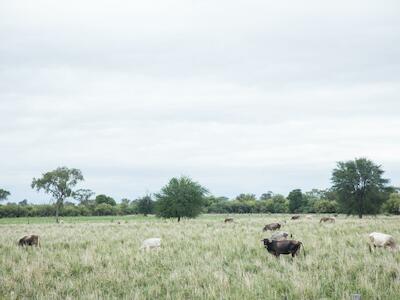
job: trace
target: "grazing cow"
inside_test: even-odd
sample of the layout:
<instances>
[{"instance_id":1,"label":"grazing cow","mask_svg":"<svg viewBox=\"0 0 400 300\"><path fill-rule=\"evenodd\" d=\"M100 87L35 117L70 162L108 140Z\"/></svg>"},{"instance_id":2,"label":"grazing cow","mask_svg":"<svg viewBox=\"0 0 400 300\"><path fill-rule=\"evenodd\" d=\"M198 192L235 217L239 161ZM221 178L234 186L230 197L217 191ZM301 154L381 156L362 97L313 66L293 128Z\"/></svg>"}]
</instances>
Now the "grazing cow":
<instances>
[{"instance_id":1,"label":"grazing cow","mask_svg":"<svg viewBox=\"0 0 400 300\"><path fill-rule=\"evenodd\" d=\"M38 235L27 235L29 236L25 236L19 240L19 246L40 246L39 242L39 238Z\"/></svg>"},{"instance_id":2,"label":"grazing cow","mask_svg":"<svg viewBox=\"0 0 400 300\"><path fill-rule=\"evenodd\" d=\"M328 222L335 223L335 220L337 220L333 217L323 217L320 219L320 223L324 222Z\"/></svg>"},{"instance_id":3,"label":"grazing cow","mask_svg":"<svg viewBox=\"0 0 400 300\"><path fill-rule=\"evenodd\" d=\"M369 235L370 240L374 247L381 247L388 248L392 250L397 250L397 247L393 237L390 235L382 233L376 232L374 232L370 234ZM370 251L371 251L371 247L369 246L370 247Z\"/></svg>"},{"instance_id":4,"label":"grazing cow","mask_svg":"<svg viewBox=\"0 0 400 300\"><path fill-rule=\"evenodd\" d=\"M161 245L161 238L151 238L147 239L142 242L142 247L141 245L140 249L144 249L149 250L153 248L159 248Z\"/></svg>"},{"instance_id":5,"label":"grazing cow","mask_svg":"<svg viewBox=\"0 0 400 300\"><path fill-rule=\"evenodd\" d=\"M300 219L300 215L295 215L291 217L291 220L295 220Z\"/></svg>"},{"instance_id":6,"label":"grazing cow","mask_svg":"<svg viewBox=\"0 0 400 300\"><path fill-rule=\"evenodd\" d=\"M268 224L264 226L263 231L274 230L280 229L281 228L281 224L279 223L270 223L272 224Z\"/></svg>"},{"instance_id":7,"label":"grazing cow","mask_svg":"<svg viewBox=\"0 0 400 300\"><path fill-rule=\"evenodd\" d=\"M235 220L232 218L226 218L224 221L224 223L232 222Z\"/></svg>"},{"instance_id":8,"label":"grazing cow","mask_svg":"<svg viewBox=\"0 0 400 300\"><path fill-rule=\"evenodd\" d=\"M298 252L302 244L300 241L292 240L282 240L278 241L274 240L270 241L269 239L264 239L262 240L264 244L264 245L268 252L276 256L277 257L282 254L291 254L293 258ZM304 254L305 256L305 251Z\"/></svg>"},{"instance_id":9,"label":"grazing cow","mask_svg":"<svg viewBox=\"0 0 400 300\"><path fill-rule=\"evenodd\" d=\"M287 240L287 239L289 235L287 232L275 232L277 233L273 233L271 237L271 240ZM292 234L290 234L290 237L292 237Z\"/></svg>"}]
</instances>

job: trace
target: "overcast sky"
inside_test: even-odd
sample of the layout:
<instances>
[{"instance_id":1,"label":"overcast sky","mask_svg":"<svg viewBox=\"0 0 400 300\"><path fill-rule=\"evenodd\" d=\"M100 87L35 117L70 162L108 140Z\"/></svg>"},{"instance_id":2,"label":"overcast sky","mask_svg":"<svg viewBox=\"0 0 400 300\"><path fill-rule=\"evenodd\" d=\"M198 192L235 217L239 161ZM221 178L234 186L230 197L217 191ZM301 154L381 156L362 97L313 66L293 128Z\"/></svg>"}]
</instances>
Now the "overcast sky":
<instances>
[{"instance_id":1,"label":"overcast sky","mask_svg":"<svg viewBox=\"0 0 400 300\"><path fill-rule=\"evenodd\" d=\"M286 195L292 189L328 188L335 162L366 156L382 166L393 185L400 185L400 1L248 1L188 1L37 1L0 1L0 187L11 192L10 201L48 202L51 198L30 188L31 179L60 166L80 168L86 180L81 186L120 199L125 197L133 199L148 192L157 192L173 176L188 175L208 188L213 194L233 197L240 193L260 194L269 190Z\"/></svg>"}]
</instances>

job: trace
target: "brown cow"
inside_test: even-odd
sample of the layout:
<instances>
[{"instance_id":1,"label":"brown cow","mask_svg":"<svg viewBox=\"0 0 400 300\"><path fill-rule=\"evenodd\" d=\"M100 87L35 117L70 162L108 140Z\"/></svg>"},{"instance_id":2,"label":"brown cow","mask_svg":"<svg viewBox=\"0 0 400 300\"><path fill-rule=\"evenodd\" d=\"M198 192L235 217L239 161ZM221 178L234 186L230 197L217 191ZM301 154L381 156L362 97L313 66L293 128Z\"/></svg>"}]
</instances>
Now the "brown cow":
<instances>
[{"instance_id":1,"label":"brown cow","mask_svg":"<svg viewBox=\"0 0 400 300\"><path fill-rule=\"evenodd\" d=\"M291 217L291 220L295 220L300 219L300 215L295 215Z\"/></svg>"},{"instance_id":2,"label":"brown cow","mask_svg":"<svg viewBox=\"0 0 400 300\"><path fill-rule=\"evenodd\" d=\"M320 223L324 222L328 222L335 223L335 220L337 220L333 217L323 217L320 219Z\"/></svg>"},{"instance_id":3,"label":"brown cow","mask_svg":"<svg viewBox=\"0 0 400 300\"><path fill-rule=\"evenodd\" d=\"M268 224L264 226L263 231L271 230L273 230L271 231L276 230L281 228L281 224L279 223L270 223L272 224Z\"/></svg>"},{"instance_id":4,"label":"brown cow","mask_svg":"<svg viewBox=\"0 0 400 300\"><path fill-rule=\"evenodd\" d=\"M276 256L277 258L281 254L291 254L293 258L298 252L302 244L300 241L292 240L278 240L280 241L274 240L270 241L269 239L263 239L264 246L267 250L270 253ZM305 256L305 252L303 248L304 254Z\"/></svg>"},{"instance_id":5,"label":"brown cow","mask_svg":"<svg viewBox=\"0 0 400 300\"><path fill-rule=\"evenodd\" d=\"M39 241L39 237L36 235L27 235L29 236L25 236L19 240L19 246L40 246Z\"/></svg>"},{"instance_id":6,"label":"brown cow","mask_svg":"<svg viewBox=\"0 0 400 300\"><path fill-rule=\"evenodd\" d=\"M232 218L226 218L224 221L224 223L232 222L235 220Z\"/></svg>"}]
</instances>

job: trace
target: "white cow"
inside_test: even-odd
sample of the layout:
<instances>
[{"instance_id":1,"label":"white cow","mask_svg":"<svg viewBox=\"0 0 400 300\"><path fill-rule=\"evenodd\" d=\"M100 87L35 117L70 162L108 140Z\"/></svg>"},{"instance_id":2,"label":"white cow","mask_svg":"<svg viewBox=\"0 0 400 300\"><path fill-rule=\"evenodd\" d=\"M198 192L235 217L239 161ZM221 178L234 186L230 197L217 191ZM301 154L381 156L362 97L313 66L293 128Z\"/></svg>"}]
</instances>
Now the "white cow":
<instances>
[{"instance_id":1,"label":"white cow","mask_svg":"<svg viewBox=\"0 0 400 300\"><path fill-rule=\"evenodd\" d=\"M153 248L159 248L161 245L161 238L151 238L147 239L142 242L142 247L141 245L140 249L144 249L149 250Z\"/></svg>"},{"instance_id":2,"label":"white cow","mask_svg":"<svg viewBox=\"0 0 400 300\"><path fill-rule=\"evenodd\" d=\"M271 240L286 240L289 235L287 232L277 232L273 234L272 233Z\"/></svg>"},{"instance_id":3,"label":"white cow","mask_svg":"<svg viewBox=\"0 0 400 300\"><path fill-rule=\"evenodd\" d=\"M387 247L391 249L392 250L396 250L397 248L396 244L393 237L390 235L382 233L376 232L374 232L370 234L369 235L370 240L374 247Z\"/></svg>"}]
</instances>

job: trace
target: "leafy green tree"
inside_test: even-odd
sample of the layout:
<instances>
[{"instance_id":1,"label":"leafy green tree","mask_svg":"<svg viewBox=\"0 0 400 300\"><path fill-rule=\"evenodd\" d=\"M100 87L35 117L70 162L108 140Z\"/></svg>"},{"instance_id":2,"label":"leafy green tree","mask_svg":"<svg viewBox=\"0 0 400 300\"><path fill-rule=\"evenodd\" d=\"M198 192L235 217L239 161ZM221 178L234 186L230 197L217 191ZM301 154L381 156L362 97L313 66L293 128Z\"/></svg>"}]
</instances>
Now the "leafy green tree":
<instances>
[{"instance_id":1,"label":"leafy green tree","mask_svg":"<svg viewBox=\"0 0 400 300\"><path fill-rule=\"evenodd\" d=\"M289 210L289 203L287 199L282 195L278 194L275 194L272 198L267 200L266 202L268 211L274 213L287 213Z\"/></svg>"},{"instance_id":2,"label":"leafy green tree","mask_svg":"<svg viewBox=\"0 0 400 300\"><path fill-rule=\"evenodd\" d=\"M2 189L0 189L0 201L6 200L7 198L10 194L10 192L6 190Z\"/></svg>"},{"instance_id":3,"label":"leafy green tree","mask_svg":"<svg viewBox=\"0 0 400 300\"><path fill-rule=\"evenodd\" d=\"M303 201L303 195L301 189L295 189L290 192L287 198L289 201L289 211L292 213L297 213L301 211L302 211Z\"/></svg>"},{"instance_id":4,"label":"leafy green tree","mask_svg":"<svg viewBox=\"0 0 400 300\"><path fill-rule=\"evenodd\" d=\"M224 210L223 207L224 206L223 204L230 200L229 199L229 198L223 196L217 197L213 195L208 196L204 197L204 204L205 212L210 212L208 213L215 212L221 212Z\"/></svg>"},{"instance_id":5,"label":"leafy green tree","mask_svg":"<svg viewBox=\"0 0 400 300\"><path fill-rule=\"evenodd\" d=\"M112 206L116 206L116 202L112 197L104 195L105 194L99 194L101 195L97 195L95 199L96 204L104 204L102 203L108 204Z\"/></svg>"},{"instance_id":6,"label":"leafy green tree","mask_svg":"<svg viewBox=\"0 0 400 300\"><path fill-rule=\"evenodd\" d=\"M247 194L241 193L243 194L238 195L235 200L239 201L239 202L256 201L257 199L255 194Z\"/></svg>"},{"instance_id":7,"label":"leafy green tree","mask_svg":"<svg viewBox=\"0 0 400 300\"><path fill-rule=\"evenodd\" d=\"M18 205L23 206L27 206L28 204L28 200L26 199L23 200L18 203Z\"/></svg>"},{"instance_id":8,"label":"leafy green tree","mask_svg":"<svg viewBox=\"0 0 400 300\"><path fill-rule=\"evenodd\" d=\"M386 212L393 214L400 214L400 194L398 193L391 193L389 198L383 205L383 210Z\"/></svg>"},{"instance_id":9,"label":"leafy green tree","mask_svg":"<svg viewBox=\"0 0 400 300\"><path fill-rule=\"evenodd\" d=\"M172 178L167 185L163 187L159 193L155 195L157 200L156 205L156 212L157 216L167 218L177 218L179 222L182 217L194 218L200 214L204 203L204 196L208 193L207 189L203 187L198 183L193 181L187 177L183 176L179 178Z\"/></svg>"},{"instance_id":10,"label":"leafy green tree","mask_svg":"<svg viewBox=\"0 0 400 300\"><path fill-rule=\"evenodd\" d=\"M96 215L102 216L105 215L113 215L114 213L114 207L111 205L107 203L101 203L97 205L94 210Z\"/></svg>"},{"instance_id":11,"label":"leafy green tree","mask_svg":"<svg viewBox=\"0 0 400 300\"><path fill-rule=\"evenodd\" d=\"M338 212L339 204L335 201L328 200L324 199L320 199L322 200L317 200L314 204L315 211L319 213L333 213Z\"/></svg>"},{"instance_id":12,"label":"leafy green tree","mask_svg":"<svg viewBox=\"0 0 400 300\"><path fill-rule=\"evenodd\" d=\"M381 206L387 196L387 187L388 179L382 178L384 172L379 165L365 158L356 159L344 162L338 162L336 167L333 171L332 175L333 189L337 192L339 203L347 214L358 214L360 219L365 214L374 214L378 213Z\"/></svg>"},{"instance_id":13,"label":"leafy green tree","mask_svg":"<svg viewBox=\"0 0 400 300\"><path fill-rule=\"evenodd\" d=\"M268 191L267 193L263 193L260 197L260 200L267 200L272 198L274 194L272 191Z\"/></svg>"},{"instance_id":14,"label":"leafy green tree","mask_svg":"<svg viewBox=\"0 0 400 300\"><path fill-rule=\"evenodd\" d=\"M73 196L73 187L75 187L77 183L84 180L82 173L79 169L70 169L66 167L60 167L52 171L42 174L42 177L37 179L33 178L31 186L32 188L38 190L36 191L44 190L44 192L51 195L55 201L56 211L56 222L59 223L59 212L65 200L66 199Z\"/></svg>"},{"instance_id":15,"label":"leafy green tree","mask_svg":"<svg viewBox=\"0 0 400 300\"><path fill-rule=\"evenodd\" d=\"M149 194L143 197L138 199L137 200L137 210L139 214L144 214L142 215L146 216L149 214L153 214L154 212L154 202Z\"/></svg>"}]
</instances>

